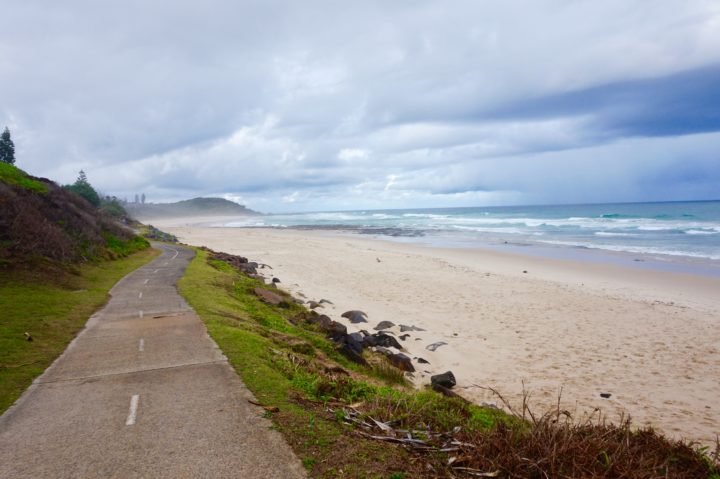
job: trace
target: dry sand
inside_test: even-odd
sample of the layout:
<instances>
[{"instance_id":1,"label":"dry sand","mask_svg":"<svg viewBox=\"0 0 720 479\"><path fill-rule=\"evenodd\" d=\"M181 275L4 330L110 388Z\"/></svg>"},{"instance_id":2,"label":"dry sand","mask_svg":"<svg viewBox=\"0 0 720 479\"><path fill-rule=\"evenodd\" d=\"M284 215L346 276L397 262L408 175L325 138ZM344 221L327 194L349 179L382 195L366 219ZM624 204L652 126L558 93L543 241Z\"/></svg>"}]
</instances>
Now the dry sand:
<instances>
[{"instance_id":1,"label":"dry sand","mask_svg":"<svg viewBox=\"0 0 720 479\"><path fill-rule=\"evenodd\" d=\"M339 315L350 308L367 311L371 322L363 327L370 329L383 320L422 327L426 332L413 332L403 344L411 355L428 359L429 365L416 363L416 383L428 383L430 374L452 370L458 380L458 392L476 402L499 402L493 394L479 386L493 386L516 406L522 398L523 383L536 413L552 408L562 387L562 405L580 418L598 408L613 422L623 413L629 414L636 425L651 425L672 436L713 444L720 424L720 278L713 278L535 257L480 249L441 249L324 232L256 229L177 227L166 229L184 242L244 256L269 264L285 289L316 300L326 298L335 303L319 310L357 330ZM432 352L425 347L438 340L448 343ZM602 399L599 393L612 393L611 399Z\"/></svg>"}]
</instances>

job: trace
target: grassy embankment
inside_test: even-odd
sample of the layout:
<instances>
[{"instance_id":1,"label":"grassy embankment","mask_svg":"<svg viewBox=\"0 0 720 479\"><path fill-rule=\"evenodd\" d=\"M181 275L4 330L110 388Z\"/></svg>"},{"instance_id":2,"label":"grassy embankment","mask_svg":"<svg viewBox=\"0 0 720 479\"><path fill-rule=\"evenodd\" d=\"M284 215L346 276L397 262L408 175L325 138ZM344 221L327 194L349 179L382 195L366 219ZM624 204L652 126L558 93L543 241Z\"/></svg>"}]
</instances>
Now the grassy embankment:
<instances>
[{"instance_id":1,"label":"grassy embankment","mask_svg":"<svg viewBox=\"0 0 720 479\"><path fill-rule=\"evenodd\" d=\"M49 190L46 185L39 181L29 178L27 174L18 168L4 162L0 162L0 181L12 185L16 185L25 189L40 193L45 193Z\"/></svg>"},{"instance_id":2,"label":"grassy embankment","mask_svg":"<svg viewBox=\"0 0 720 479\"><path fill-rule=\"evenodd\" d=\"M719 477L710 458L688 444L671 441L651 430L636 430L625 424L614 426L599 422L576 425L559 411L539 417L526 415L527 410L516 416L473 405L457 398L446 397L429 390L415 391L403 385L403 375L389 367L383 358L364 352L372 367L363 367L349 361L335 350L334 344L317 331L315 326L302 320L309 312L289 299L284 307L265 305L252 291L264 283L241 274L225 262L208 259L208 253L200 250L178 285L181 293L205 321L209 332L298 455L312 477L591 477ZM407 430L420 443L397 445L407 437Z\"/></svg>"},{"instance_id":3,"label":"grassy embankment","mask_svg":"<svg viewBox=\"0 0 720 479\"><path fill-rule=\"evenodd\" d=\"M91 314L102 306L109 298L108 292L119 279L154 258L158 252L147 247L147 241L138 237L125 242L113 237L108 237L108 249L112 255L121 259L100 261L72 267L74 273L59 274L56 269L49 272L26 270L4 270L0 276L0 376L0 413L4 412L20 395L60 354L82 328ZM32 341L27 341L26 332L32 337Z\"/></svg>"}]
</instances>

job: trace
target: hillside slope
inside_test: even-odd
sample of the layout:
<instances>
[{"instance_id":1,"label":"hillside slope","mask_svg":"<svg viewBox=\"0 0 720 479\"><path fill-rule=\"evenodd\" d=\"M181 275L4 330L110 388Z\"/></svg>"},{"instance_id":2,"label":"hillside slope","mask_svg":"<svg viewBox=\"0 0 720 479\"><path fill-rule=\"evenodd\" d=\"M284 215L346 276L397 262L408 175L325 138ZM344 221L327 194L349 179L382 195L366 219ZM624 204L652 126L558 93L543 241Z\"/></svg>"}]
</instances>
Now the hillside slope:
<instances>
[{"instance_id":1,"label":"hillside slope","mask_svg":"<svg viewBox=\"0 0 720 479\"><path fill-rule=\"evenodd\" d=\"M54 264L65 265L120 256L148 245L144 239L136 237L133 230L117 222L91 205L81 197L65 190L50 180L30 176L20 169L5 163L0 163L0 267L6 268L43 264Z\"/></svg>"},{"instance_id":2,"label":"hillside slope","mask_svg":"<svg viewBox=\"0 0 720 479\"><path fill-rule=\"evenodd\" d=\"M238 216L257 215L259 213L231 201L220 198L194 198L189 200L185 200L173 203L148 203L144 204L136 203L131 203L124 205L131 216L140 220L177 217L210 216Z\"/></svg>"}]
</instances>

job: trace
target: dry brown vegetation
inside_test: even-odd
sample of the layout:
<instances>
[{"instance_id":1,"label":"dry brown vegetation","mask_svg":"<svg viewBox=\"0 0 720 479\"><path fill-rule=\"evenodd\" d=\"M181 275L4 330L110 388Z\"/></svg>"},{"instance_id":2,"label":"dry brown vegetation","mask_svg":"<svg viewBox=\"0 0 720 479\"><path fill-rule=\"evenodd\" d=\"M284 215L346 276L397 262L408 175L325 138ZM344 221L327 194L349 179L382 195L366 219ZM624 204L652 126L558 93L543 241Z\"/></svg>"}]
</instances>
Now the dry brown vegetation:
<instances>
[{"instance_id":1,"label":"dry brown vegetation","mask_svg":"<svg viewBox=\"0 0 720 479\"><path fill-rule=\"evenodd\" d=\"M417 428L422 419L415 415L408 420L402 412L404 407L381 400L374 404L357 409L342 407L345 422L355 425L363 436L373 440L402 444L418 457L423 457L428 465L429 477L570 478L717 478L720 470L720 444L709 454L691 443L669 439L651 428L633 428L629 419L624 419L616 424L607 422L598 414L579 424L565 411L558 409L540 416L534 416L525 405L522 414L514 415L516 421L498 421L488 430L457 427L453 430L438 432L428 428Z\"/></svg>"},{"instance_id":2,"label":"dry brown vegetation","mask_svg":"<svg viewBox=\"0 0 720 479\"><path fill-rule=\"evenodd\" d=\"M13 267L43 263L71 263L104 257L108 255L108 239L113 238L121 242L130 240L134 235L133 231L117 223L110 217L100 212L81 197L64 190L50 180L28 177L27 178L46 187L46 191L39 191L19 185L0 181L0 266Z\"/></svg>"}]
</instances>

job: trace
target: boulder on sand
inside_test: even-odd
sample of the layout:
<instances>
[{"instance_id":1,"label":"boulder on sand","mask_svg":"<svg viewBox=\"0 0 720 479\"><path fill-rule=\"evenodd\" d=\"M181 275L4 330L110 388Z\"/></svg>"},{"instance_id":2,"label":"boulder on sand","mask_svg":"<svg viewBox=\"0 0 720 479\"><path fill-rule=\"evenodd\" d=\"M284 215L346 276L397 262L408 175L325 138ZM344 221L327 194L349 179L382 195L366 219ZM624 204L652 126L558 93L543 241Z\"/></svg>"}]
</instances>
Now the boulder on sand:
<instances>
[{"instance_id":1,"label":"boulder on sand","mask_svg":"<svg viewBox=\"0 0 720 479\"><path fill-rule=\"evenodd\" d=\"M367 322L367 314L362 311L357 310L345 311L341 316L350 320L351 323L355 324L363 322Z\"/></svg>"},{"instance_id":2,"label":"boulder on sand","mask_svg":"<svg viewBox=\"0 0 720 479\"><path fill-rule=\"evenodd\" d=\"M401 350L402 347L397 340L392 336L385 333L380 332L370 335L366 336L364 339L365 344L372 346L393 347Z\"/></svg>"},{"instance_id":3,"label":"boulder on sand","mask_svg":"<svg viewBox=\"0 0 720 479\"><path fill-rule=\"evenodd\" d=\"M438 385L448 389L453 388L456 384L456 380L454 374L450 371L440 374L431 376L431 382L432 386Z\"/></svg>"},{"instance_id":4,"label":"boulder on sand","mask_svg":"<svg viewBox=\"0 0 720 479\"><path fill-rule=\"evenodd\" d=\"M394 322L384 320L386 321L381 321L374 329L379 331L380 330L388 329L395 326Z\"/></svg>"}]
</instances>

